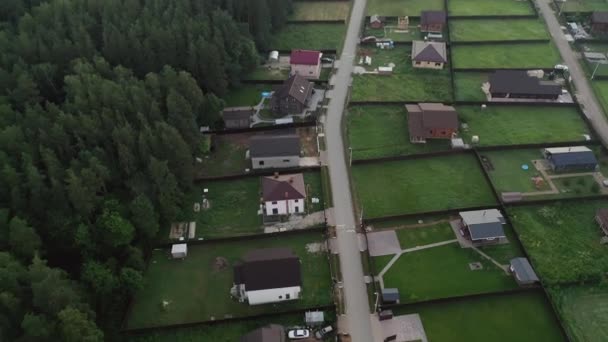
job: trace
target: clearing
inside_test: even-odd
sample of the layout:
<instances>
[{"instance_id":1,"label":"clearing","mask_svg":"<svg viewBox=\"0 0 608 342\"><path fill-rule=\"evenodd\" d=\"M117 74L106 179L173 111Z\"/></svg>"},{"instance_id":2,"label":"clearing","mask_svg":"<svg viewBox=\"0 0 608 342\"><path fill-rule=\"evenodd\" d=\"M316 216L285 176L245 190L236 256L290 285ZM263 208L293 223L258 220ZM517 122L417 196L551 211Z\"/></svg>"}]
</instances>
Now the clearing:
<instances>
[{"instance_id":1,"label":"clearing","mask_svg":"<svg viewBox=\"0 0 608 342\"><path fill-rule=\"evenodd\" d=\"M293 3L293 13L288 20L297 21L321 21L342 20L346 20L350 11L350 2L346 1L302 1Z\"/></svg>"},{"instance_id":2,"label":"clearing","mask_svg":"<svg viewBox=\"0 0 608 342\"><path fill-rule=\"evenodd\" d=\"M336 50L340 52L346 30L346 25L342 24L316 24L288 24L273 36L270 47L275 50L307 49L312 50Z\"/></svg>"}]
</instances>

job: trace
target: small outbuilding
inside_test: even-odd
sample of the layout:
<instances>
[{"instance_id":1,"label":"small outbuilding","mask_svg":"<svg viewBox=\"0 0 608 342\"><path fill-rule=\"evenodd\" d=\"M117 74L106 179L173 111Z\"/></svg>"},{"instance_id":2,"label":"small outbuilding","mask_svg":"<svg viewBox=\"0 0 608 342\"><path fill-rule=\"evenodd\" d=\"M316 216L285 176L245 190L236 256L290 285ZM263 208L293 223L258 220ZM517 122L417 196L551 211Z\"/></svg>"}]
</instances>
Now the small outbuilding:
<instances>
[{"instance_id":1,"label":"small outbuilding","mask_svg":"<svg viewBox=\"0 0 608 342\"><path fill-rule=\"evenodd\" d=\"M182 259L186 258L187 254L187 244L183 243L185 244L173 244L171 250L171 257L174 259Z\"/></svg>"},{"instance_id":2,"label":"small outbuilding","mask_svg":"<svg viewBox=\"0 0 608 342\"><path fill-rule=\"evenodd\" d=\"M461 224L461 229L460 231L463 236L471 241L473 245L497 244L507 237L502 226L506 222L500 211L496 209L484 209L486 210L468 211L459 213Z\"/></svg>"},{"instance_id":3,"label":"small outbuilding","mask_svg":"<svg viewBox=\"0 0 608 342\"><path fill-rule=\"evenodd\" d=\"M552 170L556 172L565 171L595 171L598 167L598 162L592 150L584 146L573 146L569 147L547 148L543 150L543 155L550 165Z\"/></svg>"},{"instance_id":4,"label":"small outbuilding","mask_svg":"<svg viewBox=\"0 0 608 342\"><path fill-rule=\"evenodd\" d=\"M251 123L251 119L255 111L253 107L228 107L224 108L221 114L225 127L229 129L249 128Z\"/></svg>"},{"instance_id":5,"label":"small outbuilding","mask_svg":"<svg viewBox=\"0 0 608 342\"><path fill-rule=\"evenodd\" d=\"M591 32L597 34L603 34L607 32L608 32L608 11L596 11L592 13L591 18Z\"/></svg>"},{"instance_id":6,"label":"small outbuilding","mask_svg":"<svg viewBox=\"0 0 608 342\"><path fill-rule=\"evenodd\" d=\"M270 325L256 329L241 337L240 342L286 342L286 336L284 327L280 325L274 324L268 324Z\"/></svg>"},{"instance_id":7,"label":"small outbuilding","mask_svg":"<svg viewBox=\"0 0 608 342\"><path fill-rule=\"evenodd\" d=\"M509 269L514 276L517 283L521 286L527 286L532 285L540 281L532 267L527 258L519 257L517 258L511 259Z\"/></svg>"},{"instance_id":8,"label":"small outbuilding","mask_svg":"<svg viewBox=\"0 0 608 342\"><path fill-rule=\"evenodd\" d=\"M324 316L324 312L322 311L307 311L305 314L305 322L307 326L316 326L321 325L325 322Z\"/></svg>"},{"instance_id":9,"label":"small outbuilding","mask_svg":"<svg viewBox=\"0 0 608 342\"><path fill-rule=\"evenodd\" d=\"M369 23L370 27L375 29L379 29L383 27L383 23L382 18L378 15L377 14L375 15L370 16L370 19Z\"/></svg>"},{"instance_id":10,"label":"small outbuilding","mask_svg":"<svg viewBox=\"0 0 608 342\"><path fill-rule=\"evenodd\" d=\"M400 302L400 298L399 291L397 288L385 288L383 289L382 290L382 302L385 304L397 304Z\"/></svg>"}]
</instances>

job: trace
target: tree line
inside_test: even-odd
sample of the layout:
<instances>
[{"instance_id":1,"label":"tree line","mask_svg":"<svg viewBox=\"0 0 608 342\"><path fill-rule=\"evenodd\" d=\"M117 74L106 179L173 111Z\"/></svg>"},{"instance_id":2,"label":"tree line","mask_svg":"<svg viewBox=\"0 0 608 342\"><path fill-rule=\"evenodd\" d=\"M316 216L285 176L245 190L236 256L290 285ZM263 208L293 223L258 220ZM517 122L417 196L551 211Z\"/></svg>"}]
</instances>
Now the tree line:
<instances>
[{"instance_id":1,"label":"tree line","mask_svg":"<svg viewBox=\"0 0 608 342\"><path fill-rule=\"evenodd\" d=\"M223 103L221 99L232 87L238 86L241 75L255 67L259 59L257 51L267 49L272 33L284 25L291 8L291 1L279 0L7 0L0 3L0 225L0 340L29 341L96 341L121 339L117 333L127 300L144 285L145 256L158 238L161 229L182 217L192 185L196 156L201 147L198 126L217 123Z\"/></svg>"}]
</instances>

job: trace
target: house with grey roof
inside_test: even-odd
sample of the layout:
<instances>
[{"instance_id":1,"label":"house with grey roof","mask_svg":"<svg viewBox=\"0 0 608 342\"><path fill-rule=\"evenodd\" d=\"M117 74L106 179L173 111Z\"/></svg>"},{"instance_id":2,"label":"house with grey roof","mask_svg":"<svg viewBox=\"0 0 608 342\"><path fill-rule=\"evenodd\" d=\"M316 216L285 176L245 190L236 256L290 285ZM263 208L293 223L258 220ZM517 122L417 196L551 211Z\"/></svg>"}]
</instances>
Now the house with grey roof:
<instances>
[{"instance_id":1,"label":"house with grey roof","mask_svg":"<svg viewBox=\"0 0 608 342\"><path fill-rule=\"evenodd\" d=\"M532 267L527 258L519 257L510 260L510 264L509 269L514 276L517 283L521 286L527 286L532 285L540 281Z\"/></svg>"},{"instance_id":2,"label":"house with grey roof","mask_svg":"<svg viewBox=\"0 0 608 342\"><path fill-rule=\"evenodd\" d=\"M264 214L268 216L300 214L305 212L306 189L303 175L301 173L297 174L293 174L279 175L277 172L275 175L262 178L262 197L264 204Z\"/></svg>"},{"instance_id":3,"label":"house with grey roof","mask_svg":"<svg viewBox=\"0 0 608 342\"><path fill-rule=\"evenodd\" d=\"M249 106L250 107L228 107L224 108L221 114L222 119L224 123L225 128L229 129L250 128L251 118L254 113L254 108Z\"/></svg>"},{"instance_id":4,"label":"house with grey roof","mask_svg":"<svg viewBox=\"0 0 608 342\"><path fill-rule=\"evenodd\" d=\"M300 162L300 140L298 134L274 135L266 134L268 135L257 135L251 138L249 142L249 152L253 169L267 169L271 168L280 169L298 167Z\"/></svg>"},{"instance_id":5,"label":"house with grey roof","mask_svg":"<svg viewBox=\"0 0 608 342\"><path fill-rule=\"evenodd\" d=\"M523 70L496 70L488 77L489 89L492 98L527 99L532 99L555 100L562 94L562 87L554 81L545 80L529 75L527 71Z\"/></svg>"},{"instance_id":6,"label":"house with grey roof","mask_svg":"<svg viewBox=\"0 0 608 342\"><path fill-rule=\"evenodd\" d=\"M286 335L284 327L280 325L274 324L269 324L269 325L256 329L242 336L240 342L286 342Z\"/></svg>"},{"instance_id":7,"label":"house with grey roof","mask_svg":"<svg viewBox=\"0 0 608 342\"><path fill-rule=\"evenodd\" d=\"M383 22L383 18L376 14L372 15L371 14L369 21L369 25L371 28L378 29L382 28L384 26Z\"/></svg>"},{"instance_id":8,"label":"house with grey roof","mask_svg":"<svg viewBox=\"0 0 608 342\"><path fill-rule=\"evenodd\" d=\"M442 69L447 62L447 53L446 44L442 42L413 41L412 44L411 58L413 67L418 68Z\"/></svg>"},{"instance_id":9,"label":"house with grey roof","mask_svg":"<svg viewBox=\"0 0 608 342\"><path fill-rule=\"evenodd\" d=\"M313 93L313 84L298 74L294 74L279 87L274 91L270 100L270 110L276 115L301 114L308 106Z\"/></svg>"},{"instance_id":10,"label":"house with grey roof","mask_svg":"<svg viewBox=\"0 0 608 342\"><path fill-rule=\"evenodd\" d=\"M486 210L468 211L459 213L461 226L460 232L462 236L471 241L474 246L478 246L490 244L495 244L506 241L506 237L503 226L506 222L500 211L496 209L484 209Z\"/></svg>"},{"instance_id":11,"label":"house with grey roof","mask_svg":"<svg viewBox=\"0 0 608 342\"><path fill-rule=\"evenodd\" d=\"M458 115L454 107L445 105L440 103L420 103L418 104L409 104L405 105L408 115L408 126L410 141L413 143L426 143L426 139L450 139L454 137L458 130L459 124Z\"/></svg>"}]
</instances>

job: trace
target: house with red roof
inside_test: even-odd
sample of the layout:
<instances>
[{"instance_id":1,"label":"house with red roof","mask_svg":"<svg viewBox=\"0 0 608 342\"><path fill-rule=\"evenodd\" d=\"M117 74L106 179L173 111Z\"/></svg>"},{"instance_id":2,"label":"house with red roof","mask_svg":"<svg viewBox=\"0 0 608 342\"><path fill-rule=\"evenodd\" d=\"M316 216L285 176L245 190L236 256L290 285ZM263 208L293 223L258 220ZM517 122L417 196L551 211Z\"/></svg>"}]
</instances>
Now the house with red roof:
<instances>
[{"instance_id":1,"label":"house with red roof","mask_svg":"<svg viewBox=\"0 0 608 342\"><path fill-rule=\"evenodd\" d=\"M304 213L305 207L306 192L303 174L299 174L275 175L262 178L262 198L264 202L264 214L268 216L285 215Z\"/></svg>"},{"instance_id":2,"label":"house with red roof","mask_svg":"<svg viewBox=\"0 0 608 342\"><path fill-rule=\"evenodd\" d=\"M313 79L318 79L320 76L322 65L321 60L322 54L320 51L306 50L299 50L292 50L290 57L291 75L299 75L306 78Z\"/></svg>"}]
</instances>

